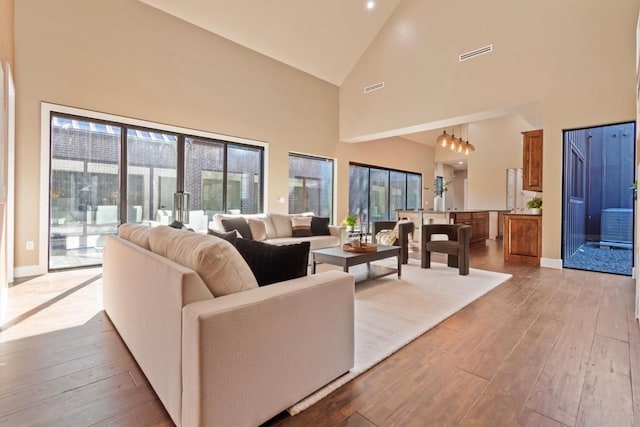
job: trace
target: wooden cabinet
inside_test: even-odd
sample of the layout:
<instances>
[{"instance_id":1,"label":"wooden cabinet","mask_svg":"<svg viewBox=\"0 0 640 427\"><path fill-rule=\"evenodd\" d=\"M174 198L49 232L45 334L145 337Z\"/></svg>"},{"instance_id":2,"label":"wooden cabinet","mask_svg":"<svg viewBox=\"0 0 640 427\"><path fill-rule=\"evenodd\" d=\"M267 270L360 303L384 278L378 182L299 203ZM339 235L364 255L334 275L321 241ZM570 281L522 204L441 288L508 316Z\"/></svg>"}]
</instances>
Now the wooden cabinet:
<instances>
[{"instance_id":1,"label":"wooden cabinet","mask_svg":"<svg viewBox=\"0 0 640 427\"><path fill-rule=\"evenodd\" d=\"M484 244L486 239L489 237L489 211L484 211L482 212L473 212L451 213L451 217L454 224L464 224L472 226L472 236L470 241L470 245L479 244Z\"/></svg>"},{"instance_id":2,"label":"wooden cabinet","mask_svg":"<svg viewBox=\"0 0 640 427\"><path fill-rule=\"evenodd\" d=\"M540 260L542 248L541 242L542 238L542 215L505 214L504 217L504 261L517 262L534 265L540 265Z\"/></svg>"},{"instance_id":3,"label":"wooden cabinet","mask_svg":"<svg viewBox=\"0 0 640 427\"><path fill-rule=\"evenodd\" d=\"M497 239L503 239L504 233L504 215L510 212L508 211L498 211L498 224L497 235Z\"/></svg>"},{"instance_id":4,"label":"wooden cabinet","mask_svg":"<svg viewBox=\"0 0 640 427\"><path fill-rule=\"evenodd\" d=\"M484 244L486 239L488 239L489 235L489 212L473 212L472 215L472 223L473 231L471 240L471 244Z\"/></svg>"},{"instance_id":5,"label":"wooden cabinet","mask_svg":"<svg viewBox=\"0 0 640 427\"><path fill-rule=\"evenodd\" d=\"M522 132L523 136L523 189L533 191L542 191L543 157L543 130L533 130L535 131Z\"/></svg>"}]
</instances>

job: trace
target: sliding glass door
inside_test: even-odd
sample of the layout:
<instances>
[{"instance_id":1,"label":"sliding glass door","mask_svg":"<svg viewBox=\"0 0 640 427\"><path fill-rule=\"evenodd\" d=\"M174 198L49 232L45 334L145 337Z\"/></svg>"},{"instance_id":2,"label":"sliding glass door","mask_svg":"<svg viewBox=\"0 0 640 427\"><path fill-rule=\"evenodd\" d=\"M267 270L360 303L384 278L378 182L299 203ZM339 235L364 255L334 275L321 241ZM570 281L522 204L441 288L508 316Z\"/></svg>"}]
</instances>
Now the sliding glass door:
<instances>
[{"instance_id":1,"label":"sliding glass door","mask_svg":"<svg viewBox=\"0 0 640 427\"><path fill-rule=\"evenodd\" d=\"M349 213L355 215L362 220L366 231L370 231L373 222L379 221L396 220L396 210L412 210L421 208L422 180L421 174L351 163L349 169Z\"/></svg>"},{"instance_id":2,"label":"sliding glass door","mask_svg":"<svg viewBox=\"0 0 640 427\"><path fill-rule=\"evenodd\" d=\"M49 253L49 265L51 269L97 265L101 263L101 251L104 244L104 235L115 233L119 221L120 205L119 201L120 181L120 151L121 129L94 121L53 116L51 120L51 151Z\"/></svg>"},{"instance_id":3,"label":"sliding glass door","mask_svg":"<svg viewBox=\"0 0 640 427\"><path fill-rule=\"evenodd\" d=\"M177 189L177 155L178 139L177 135L134 128L129 128L127 132L126 144L127 150L127 222L143 223L147 224L151 221L157 221L163 224L170 224L173 208L173 195Z\"/></svg>"},{"instance_id":4,"label":"sliding glass door","mask_svg":"<svg viewBox=\"0 0 640 427\"><path fill-rule=\"evenodd\" d=\"M101 265L105 235L116 234L119 223L130 222L153 226L163 224L171 224L174 220L174 194L181 191L191 193L190 219L184 225L204 233L213 214L219 212L242 213L258 213L263 211L264 151L263 147L182 134L58 113L52 113L50 120L50 183L49 270Z\"/></svg>"}]
</instances>

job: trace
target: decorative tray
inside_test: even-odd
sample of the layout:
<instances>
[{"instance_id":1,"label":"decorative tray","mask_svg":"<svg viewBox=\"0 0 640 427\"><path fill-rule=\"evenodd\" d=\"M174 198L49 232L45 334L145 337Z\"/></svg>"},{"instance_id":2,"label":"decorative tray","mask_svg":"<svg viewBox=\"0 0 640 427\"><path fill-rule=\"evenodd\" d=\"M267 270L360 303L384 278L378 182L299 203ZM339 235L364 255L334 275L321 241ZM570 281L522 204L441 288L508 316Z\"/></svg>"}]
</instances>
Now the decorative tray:
<instances>
[{"instance_id":1,"label":"decorative tray","mask_svg":"<svg viewBox=\"0 0 640 427\"><path fill-rule=\"evenodd\" d=\"M363 253L370 252L374 252L378 249L376 244L368 243L359 243L359 245L355 245L352 243L346 243L344 244L343 245L343 250L350 252Z\"/></svg>"}]
</instances>

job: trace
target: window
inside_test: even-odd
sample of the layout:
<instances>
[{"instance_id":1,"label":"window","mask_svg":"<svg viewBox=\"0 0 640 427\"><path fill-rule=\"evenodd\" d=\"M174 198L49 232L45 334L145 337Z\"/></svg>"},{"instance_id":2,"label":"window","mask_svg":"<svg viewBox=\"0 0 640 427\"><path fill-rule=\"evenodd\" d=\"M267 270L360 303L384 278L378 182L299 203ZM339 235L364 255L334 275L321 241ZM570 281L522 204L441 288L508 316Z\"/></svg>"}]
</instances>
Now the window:
<instances>
[{"instance_id":1,"label":"window","mask_svg":"<svg viewBox=\"0 0 640 427\"><path fill-rule=\"evenodd\" d=\"M187 137L185 141L184 168L185 189L191 196L190 202L192 210L204 210L209 219L214 213L225 213L224 192L224 179L225 147L224 143L197 138Z\"/></svg>"},{"instance_id":2,"label":"window","mask_svg":"<svg viewBox=\"0 0 640 427\"><path fill-rule=\"evenodd\" d=\"M153 221L159 221L161 217L168 217L173 208L173 195L177 190L177 178L178 170L177 163L178 139L176 135L168 134L166 140L153 140L148 132L129 127L126 133L127 167L127 207L128 213L127 220L132 222Z\"/></svg>"},{"instance_id":3,"label":"window","mask_svg":"<svg viewBox=\"0 0 640 427\"><path fill-rule=\"evenodd\" d=\"M395 210L412 210L421 208L422 179L420 174L404 171L395 170L351 163L349 170L349 213L362 217L370 231L372 222L396 219Z\"/></svg>"},{"instance_id":4,"label":"window","mask_svg":"<svg viewBox=\"0 0 640 427\"><path fill-rule=\"evenodd\" d=\"M262 187L263 177L262 166L263 162L262 157L262 149L253 147L229 144L227 154L227 167L226 208L228 212L252 214L262 212Z\"/></svg>"},{"instance_id":5,"label":"window","mask_svg":"<svg viewBox=\"0 0 640 427\"><path fill-rule=\"evenodd\" d=\"M106 127L98 126L91 120L80 118L51 117L51 130L51 163L49 211L49 265L51 269L100 264L101 260L101 248L106 234L115 234L118 223L120 208L119 194L120 188L120 153L121 129L106 133Z\"/></svg>"},{"instance_id":6,"label":"window","mask_svg":"<svg viewBox=\"0 0 640 427\"><path fill-rule=\"evenodd\" d=\"M289 153L289 213L295 213L312 212L317 216L328 217L332 219L333 207L333 160L325 158Z\"/></svg>"},{"instance_id":7,"label":"window","mask_svg":"<svg viewBox=\"0 0 640 427\"><path fill-rule=\"evenodd\" d=\"M159 223L168 224L173 221L174 195L177 191L190 192L190 209L198 219L199 229L204 229L215 212L258 213L263 211L264 151L262 147L183 134L53 112L50 123L51 138L50 219L50 239L49 269L96 265L102 263L101 252L105 234L115 234L118 224L124 221L151 224Z\"/></svg>"}]
</instances>

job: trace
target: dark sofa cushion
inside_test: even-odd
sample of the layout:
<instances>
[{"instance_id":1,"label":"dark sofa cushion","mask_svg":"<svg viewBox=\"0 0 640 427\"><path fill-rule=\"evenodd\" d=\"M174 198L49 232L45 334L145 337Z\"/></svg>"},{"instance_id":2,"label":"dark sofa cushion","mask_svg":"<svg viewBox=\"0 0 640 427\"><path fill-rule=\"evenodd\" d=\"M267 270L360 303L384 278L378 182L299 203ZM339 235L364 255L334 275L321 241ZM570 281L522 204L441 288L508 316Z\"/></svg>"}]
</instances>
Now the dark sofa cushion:
<instances>
[{"instance_id":1,"label":"dark sofa cushion","mask_svg":"<svg viewBox=\"0 0 640 427\"><path fill-rule=\"evenodd\" d=\"M207 234L212 235L225 240L235 246L238 236L237 232L235 230L227 232L222 233L211 229L208 229Z\"/></svg>"},{"instance_id":2,"label":"dark sofa cushion","mask_svg":"<svg viewBox=\"0 0 640 427\"><path fill-rule=\"evenodd\" d=\"M313 216L311 223L311 229L312 235L316 236L321 235L330 235L329 225L330 217L317 217Z\"/></svg>"},{"instance_id":3,"label":"dark sofa cushion","mask_svg":"<svg viewBox=\"0 0 640 427\"><path fill-rule=\"evenodd\" d=\"M243 239L236 240L236 248L245 260L256 278L257 282L261 286L305 276L307 275L307 271L308 257L310 249L310 242L303 242L295 244L278 246L258 241Z\"/></svg>"},{"instance_id":4,"label":"dark sofa cushion","mask_svg":"<svg viewBox=\"0 0 640 427\"><path fill-rule=\"evenodd\" d=\"M230 219L222 219L221 222L223 227L226 232L237 230L244 239L253 239L251 231L249 226L247 222L244 218L234 218Z\"/></svg>"}]
</instances>

